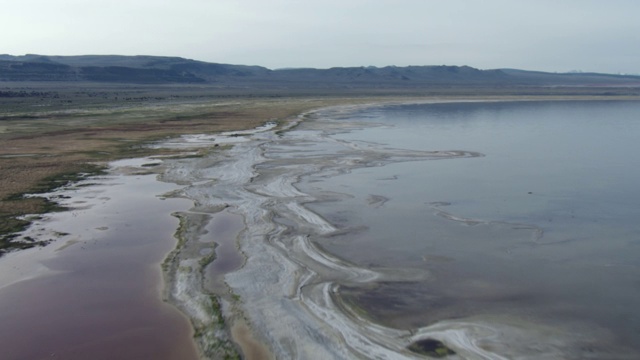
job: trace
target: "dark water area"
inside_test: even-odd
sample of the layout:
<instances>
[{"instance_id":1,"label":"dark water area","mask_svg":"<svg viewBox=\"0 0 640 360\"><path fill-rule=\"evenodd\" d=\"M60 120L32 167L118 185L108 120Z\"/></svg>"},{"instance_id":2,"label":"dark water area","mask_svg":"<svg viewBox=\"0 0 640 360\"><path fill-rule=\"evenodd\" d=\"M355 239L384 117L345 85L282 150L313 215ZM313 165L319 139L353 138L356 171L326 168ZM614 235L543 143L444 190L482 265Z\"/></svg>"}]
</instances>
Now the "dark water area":
<instances>
[{"instance_id":1,"label":"dark water area","mask_svg":"<svg viewBox=\"0 0 640 360\"><path fill-rule=\"evenodd\" d=\"M212 254L206 254L213 257L211 263L207 265L205 270L206 288L215 293L219 293L223 291L228 291L223 281L224 275L241 267L243 263L244 259L238 249L237 242L237 238L239 234L244 228L243 216L224 211L213 215L206 228L207 233L200 238L201 242L210 243L215 243L215 249L212 249Z\"/></svg>"},{"instance_id":2,"label":"dark water area","mask_svg":"<svg viewBox=\"0 0 640 360\"><path fill-rule=\"evenodd\" d=\"M160 264L176 242L172 235L177 225L177 220L169 214L178 207L188 207L189 201L178 199L160 199L156 195L171 190L172 186L158 182L153 175L139 176L108 177L91 186L64 192L77 209L51 215L51 220L34 225L31 235L46 237L56 233L60 239L43 249L8 255L3 264L20 257L39 256L38 252L51 252L38 260L47 270L40 276L0 287L0 359L197 359L197 353L192 340L192 331L189 321L172 306L162 301L162 278Z\"/></svg>"},{"instance_id":3,"label":"dark water area","mask_svg":"<svg viewBox=\"0 0 640 360\"><path fill-rule=\"evenodd\" d=\"M317 118L364 124L361 129L333 132L331 139L379 147L429 151L465 150L483 153L483 157L402 162L362 168L333 176L308 176L296 186L306 193L335 193L346 194L338 201L312 203L305 205L343 230L343 234L314 238L321 248L357 265L372 268L428 270L431 279L421 282L386 282L365 288L342 286L341 295L368 312L378 322L397 328L416 328L444 320L482 316L520 319L552 326L567 332L598 340L601 350L616 358L618 352L640 355L640 237L640 156L640 102L588 102L560 102L456 103L382 106L355 110L349 113L325 111ZM304 123L298 131L306 131Z\"/></svg>"},{"instance_id":4,"label":"dark water area","mask_svg":"<svg viewBox=\"0 0 640 360\"><path fill-rule=\"evenodd\" d=\"M223 212L214 215L212 220L208 226L210 237L216 244L215 252L216 256L208 270L217 275L225 274L236 269L242 265L243 259L238 251L236 241L239 232L243 230L244 226L241 216Z\"/></svg>"}]
</instances>

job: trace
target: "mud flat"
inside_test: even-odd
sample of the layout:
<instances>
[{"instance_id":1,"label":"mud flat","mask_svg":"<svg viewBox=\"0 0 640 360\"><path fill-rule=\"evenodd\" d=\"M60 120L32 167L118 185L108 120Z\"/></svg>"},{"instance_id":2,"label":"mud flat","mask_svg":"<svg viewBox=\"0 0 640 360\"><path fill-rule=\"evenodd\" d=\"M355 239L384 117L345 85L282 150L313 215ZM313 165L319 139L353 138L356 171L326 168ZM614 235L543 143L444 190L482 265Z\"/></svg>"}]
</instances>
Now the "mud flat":
<instances>
[{"instance_id":1,"label":"mud flat","mask_svg":"<svg viewBox=\"0 0 640 360\"><path fill-rule=\"evenodd\" d=\"M407 330L386 327L376 323L340 296L340 286L365 286L376 283L424 281L431 276L427 271L358 267L319 249L311 238L358 230L340 229L304 205L321 201L337 201L346 194L330 193L312 196L299 190L295 185L307 176L330 177L360 168L400 162L476 157L483 154L460 150L427 152L388 148L374 143L362 143L337 140L328 135L356 129L366 125L324 119L321 111L304 114L286 126L292 128L304 120L304 125L291 132L267 127L244 133L173 140L167 146L187 149L191 146L234 144L230 150L204 158L167 162L161 180L187 185L171 195L191 199L196 206L181 214L180 244L165 263L168 282L167 297L191 318L196 330L196 339L205 357L216 358L233 353L234 342L246 358L300 359L305 358L378 358L382 359L423 358L410 346L421 341L441 343L449 359L475 359L536 358L541 354L556 356L561 345L541 341L552 332L542 326L497 319L471 319L445 321L427 327ZM224 225L219 229L222 237L233 236L244 262L241 267L216 273L211 254L214 250L208 238L216 239L215 218L243 218L243 228L234 235L225 234ZM372 195L369 206L381 206L389 199ZM538 349L534 355L529 348L533 342ZM340 108L346 112L354 108Z\"/></svg>"}]
</instances>

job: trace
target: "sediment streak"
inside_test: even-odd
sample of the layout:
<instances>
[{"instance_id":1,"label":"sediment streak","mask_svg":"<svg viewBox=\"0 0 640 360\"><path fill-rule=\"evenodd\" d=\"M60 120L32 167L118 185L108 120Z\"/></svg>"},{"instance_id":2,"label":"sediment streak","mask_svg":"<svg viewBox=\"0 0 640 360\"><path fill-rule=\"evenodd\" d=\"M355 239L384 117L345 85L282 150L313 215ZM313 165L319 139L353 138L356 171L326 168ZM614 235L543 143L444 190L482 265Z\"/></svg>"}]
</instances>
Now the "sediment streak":
<instances>
[{"instance_id":1,"label":"sediment streak","mask_svg":"<svg viewBox=\"0 0 640 360\"><path fill-rule=\"evenodd\" d=\"M310 174L330 176L366 166L380 166L391 162L481 156L477 153L462 151L421 152L387 148L374 144L339 141L327 136L328 131L344 131L344 123L323 123L324 130L306 131L280 136L268 127L252 132L244 132L245 137L230 150L207 159L172 162L163 176L164 181L191 183L179 195L192 199L196 205L192 211L197 213L218 211L223 208L244 217L245 227L238 239L238 247L247 260L240 269L225 275L224 280L232 297L218 293L226 319L231 323L241 318L250 326L255 338L267 345L273 356L278 359L350 359L354 358L397 359L419 357L406 349L408 344L427 335L445 342L459 354L451 358L498 359L502 357L479 348L471 335L485 333L487 329L478 324L454 323L409 331L383 327L360 317L341 304L336 294L341 284L357 285L377 281L403 281L424 279L429 274L416 272L406 273L385 270L359 268L321 251L310 240L310 236L330 234L338 229L303 204L318 200L298 190L294 185L303 177ZM198 310L197 297L190 296L196 286L204 293L202 271L182 271L179 276L174 276L170 297L191 316L204 317ZM174 269L185 268L193 269L197 260L184 256L176 257ZM232 142L231 138L222 136L210 138L211 144ZM194 231L188 242L197 242L198 231ZM200 147L206 140L197 141Z\"/></svg>"}]
</instances>

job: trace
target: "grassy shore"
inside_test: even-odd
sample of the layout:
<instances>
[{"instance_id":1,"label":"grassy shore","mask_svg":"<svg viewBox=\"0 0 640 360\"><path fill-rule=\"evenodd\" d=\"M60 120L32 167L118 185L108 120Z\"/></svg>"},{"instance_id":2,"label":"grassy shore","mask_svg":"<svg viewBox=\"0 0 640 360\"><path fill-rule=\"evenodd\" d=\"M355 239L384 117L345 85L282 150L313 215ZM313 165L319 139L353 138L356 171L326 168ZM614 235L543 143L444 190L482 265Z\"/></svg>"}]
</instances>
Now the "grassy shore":
<instances>
[{"instance_id":1,"label":"grassy shore","mask_svg":"<svg viewBox=\"0 0 640 360\"><path fill-rule=\"evenodd\" d=\"M267 121L281 121L314 108L342 104L350 104L407 99L470 98L512 99L517 98L565 98L576 96L556 91L552 93L522 92L521 96L506 95L500 90L443 89L439 92L432 89L424 93L374 90L357 94L349 90L296 92L235 89L221 89L213 87L80 84L32 83L0 83L0 89L12 97L0 97L0 221L0 255L7 251L41 245L37 243L18 241L15 234L30 224L27 217L56 210L55 204L43 198L22 196L26 194L42 193L89 175L99 173L106 162L117 159L152 155L169 154L170 150L153 149L144 145L156 140L191 133L206 133L253 128ZM612 98L627 98L628 96L619 95ZM580 98L591 95L579 93Z\"/></svg>"}]
</instances>

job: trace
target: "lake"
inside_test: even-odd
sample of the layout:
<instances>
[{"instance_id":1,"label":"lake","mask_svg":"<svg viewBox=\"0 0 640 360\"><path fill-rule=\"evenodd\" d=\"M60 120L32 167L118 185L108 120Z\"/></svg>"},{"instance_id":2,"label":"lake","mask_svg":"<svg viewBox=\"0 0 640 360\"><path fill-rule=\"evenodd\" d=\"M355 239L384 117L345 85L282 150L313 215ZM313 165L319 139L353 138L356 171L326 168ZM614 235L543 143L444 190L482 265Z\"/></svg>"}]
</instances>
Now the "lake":
<instances>
[{"instance_id":1,"label":"lake","mask_svg":"<svg viewBox=\"0 0 640 360\"><path fill-rule=\"evenodd\" d=\"M7 310L0 317L5 357L126 358L196 358L189 321L162 298L166 296L196 324L216 327L195 337L200 343L236 344L247 358L326 358L416 359L427 353L445 355L450 359L640 359L640 316L635 306L640 302L640 189L640 170L636 154L640 132L640 101L532 101L403 103L331 107L309 112L278 129L274 122L250 131L193 135L162 141L153 146L190 150L203 147L220 148L201 156L123 160L111 164L111 175L86 180L48 195L73 210L46 215L23 234L38 239L54 239L48 247L7 254L0 263L0 302ZM160 263L175 244L176 226L183 242L167 267L163 285ZM219 301L220 313L211 312L211 294ZM158 178L147 169L159 164ZM209 347L210 353L222 356L220 348Z\"/></svg>"},{"instance_id":2,"label":"lake","mask_svg":"<svg viewBox=\"0 0 640 360\"><path fill-rule=\"evenodd\" d=\"M640 268L640 165L637 153L640 148L640 103L613 101L578 101L524 102L474 102L427 104L408 104L332 109L317 112L285 136L296 145L278 143L266 148L266 156L274 160L299 159L317 163L329 157L365 156L337 170L335 165L302 175L295 188L317 199L304 204L339 230L328 234L310 235L317 247L355 266L379 271L428 274L421 279L400 279L364 284L342 284L339 288L340 297L379 324L398 329L417 329L445 321L478 321L554 332L553 343L565 357L633 358L640 355ZM517 344L497 352L513 356L549 345L549 339L528 338L528 344ZM422 153L456 151L453 156L411 158L410 152ZM500 348L499 342L485 339L480 347ZM319 136L326 141L310 141L311 136Z\"/></svg>"},{"instance_id":3,"label":"lake","mask_svg":"<svg viewBox=\"0 0 640 360\"><path fill-rule=\"evenodd\" d=\"M153 174L131 175L131 169L153 160L137 159L112 162L109 175L95 177L64 187L45 195L71 210L42 215L23 235L52 242L47 246L6 254L0 262L0 343L3 359L151 359L186 360L199 358L189 320L174 307L163 300L163 277L160 265L177 240L172 236L179 221L170 215L174 210L189 208L190 201L164 198L163 194L176 189L177 185L159 182Z\"/></svg>"}]
</instances>

